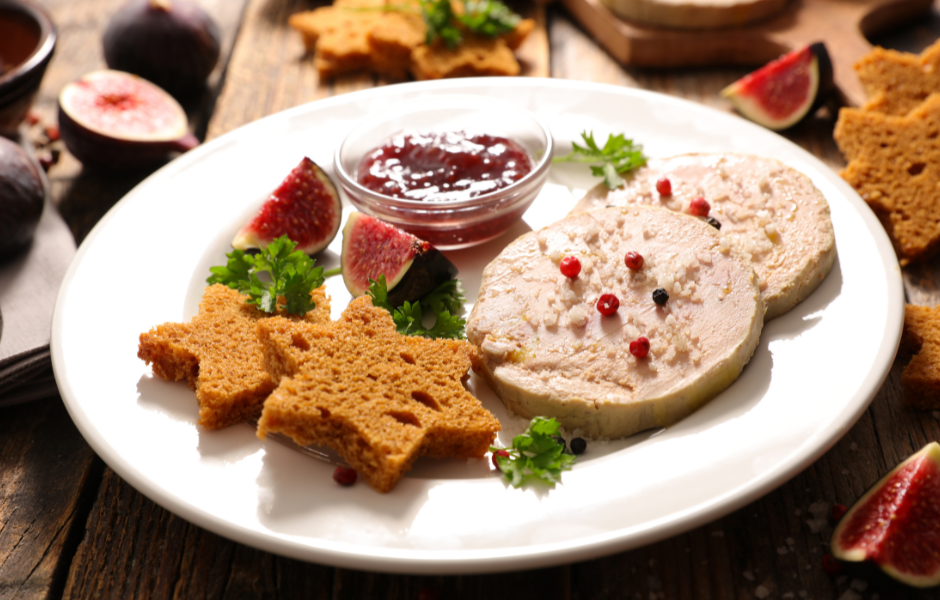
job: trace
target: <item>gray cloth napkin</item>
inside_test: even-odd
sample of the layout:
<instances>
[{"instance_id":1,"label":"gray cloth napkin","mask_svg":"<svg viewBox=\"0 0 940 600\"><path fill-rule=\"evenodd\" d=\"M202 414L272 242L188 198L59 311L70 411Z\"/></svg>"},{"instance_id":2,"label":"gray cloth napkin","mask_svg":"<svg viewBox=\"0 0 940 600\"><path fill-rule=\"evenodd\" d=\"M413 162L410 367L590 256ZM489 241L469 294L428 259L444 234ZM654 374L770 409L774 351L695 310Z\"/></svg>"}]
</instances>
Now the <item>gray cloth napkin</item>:
<instances>
[{"instance_id":1,"label":"gray cloth napkin","mask_svg":"<svg viewBox=\"0 0 940 600\"><path fill-rule=\"evenodd\" d=\"M54 305L61 282L76 250L73 236L55 207L47 200L43 213L31 244L26 250L6 259L0 259L0 407L31 401L56 395L57 389L52 373L50 351L51 324Z\"/></svg>"}]
</instances>

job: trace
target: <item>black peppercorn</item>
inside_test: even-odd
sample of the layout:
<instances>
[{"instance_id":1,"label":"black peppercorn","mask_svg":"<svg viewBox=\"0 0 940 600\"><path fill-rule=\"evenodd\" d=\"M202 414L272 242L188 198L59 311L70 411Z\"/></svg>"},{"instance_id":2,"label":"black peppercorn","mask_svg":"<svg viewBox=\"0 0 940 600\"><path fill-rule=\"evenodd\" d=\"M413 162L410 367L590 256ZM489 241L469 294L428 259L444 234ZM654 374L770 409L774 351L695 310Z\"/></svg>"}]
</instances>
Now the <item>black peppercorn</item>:
<instances>
[{"instance_id":1,"label":"black peppercorn","mask_svg":"<svg viewBox=\"0 0 940 600\"><path fill-rule=\"evenodd\" d=\"M582 437L578 437L571 440L570 445L571 452L576 455L582 454L586 449L587 443Z\"/></svg>"},{"instance_id":2,"label":"black peppercorn","mask_svg":"<svg viewBox=\"0 0 940 600\"><path fill-rule=\"evenodd\" d=\"M719 230L721 229L721 224L718 220L713 217L708 217L705 219L708 224Z\"/></svg>"},{"instance_id":3,"label":"black peppercorn","mask_svg":"<svg viewBox=\"0 0 940 600\"><path fill-rule=\"evenodd\" d=\"M655 304L662 306L667 302L669 298L668 294L665 289L661 288L656 288L652 294L652 298Z\"/></svg>"},{"instance_id":4,"label":"black peppercorn","mask_svg":"<svg viewBox=\"0 0 940 600\"><path fill-rule=\"evenodd\" d=\"M563 453L566 449L566 442L564 438L560 436L556 435L550 437L563 447Z\"/></svg>"}]
</instances>

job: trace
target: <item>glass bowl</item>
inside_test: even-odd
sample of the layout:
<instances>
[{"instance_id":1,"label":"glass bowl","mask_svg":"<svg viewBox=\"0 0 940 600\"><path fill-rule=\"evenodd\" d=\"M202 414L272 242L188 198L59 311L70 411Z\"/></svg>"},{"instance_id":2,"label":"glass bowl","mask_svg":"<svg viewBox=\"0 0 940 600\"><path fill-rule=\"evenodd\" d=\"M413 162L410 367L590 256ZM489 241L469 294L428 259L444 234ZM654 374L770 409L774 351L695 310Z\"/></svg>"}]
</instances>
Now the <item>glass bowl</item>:
<instances>
[{"instance_id":1,"label":"glass bowl","mask_svg":"<svg viewBox=\"0 0 940 600\"><path fill-rule=\"evenodd\" d=\"M520 218L539 193L545 182L551 164L553 141L549 129L532 113L510 102L479 96L442 95L413 101L391 107L357 125L347 136L335 153L335 172L342 189L356 208L405 230L443 250L465 248L485 242L501 234ZM532 170L521 179L505 187L467 200L451 201L410 200L391 197L366 188L357 181L358 165L369 152L381 146L393 136L406 131L429 132L461 131L505 137L518 143L529 155L533 163Z\"/></svg>"}]
</instances>

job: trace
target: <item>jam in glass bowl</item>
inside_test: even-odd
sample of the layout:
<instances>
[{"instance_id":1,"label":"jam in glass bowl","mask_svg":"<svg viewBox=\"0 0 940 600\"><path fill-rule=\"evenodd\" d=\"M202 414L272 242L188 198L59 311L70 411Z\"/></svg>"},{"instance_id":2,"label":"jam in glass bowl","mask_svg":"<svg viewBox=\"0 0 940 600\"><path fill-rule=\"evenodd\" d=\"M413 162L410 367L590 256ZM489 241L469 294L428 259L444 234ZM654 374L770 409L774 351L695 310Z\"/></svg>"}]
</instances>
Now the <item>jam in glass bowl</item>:
<instances>
[{"instance_id":1,"label":"jam in glass bowl","mask_svg":"<svg viewBox=\"0 0 940 600\"><path fill-rule=\"evenodd\" d=\"M551 163L553 141L548 128L533 114L513 103L483 96L441 95L424 98L388 108L358 124L347 136L335 154L335 171L341 187L355 207L414 234L441 249L458 249L480 244L501 234L522 216L544 185Z\"/></svg>"}]
</instances>

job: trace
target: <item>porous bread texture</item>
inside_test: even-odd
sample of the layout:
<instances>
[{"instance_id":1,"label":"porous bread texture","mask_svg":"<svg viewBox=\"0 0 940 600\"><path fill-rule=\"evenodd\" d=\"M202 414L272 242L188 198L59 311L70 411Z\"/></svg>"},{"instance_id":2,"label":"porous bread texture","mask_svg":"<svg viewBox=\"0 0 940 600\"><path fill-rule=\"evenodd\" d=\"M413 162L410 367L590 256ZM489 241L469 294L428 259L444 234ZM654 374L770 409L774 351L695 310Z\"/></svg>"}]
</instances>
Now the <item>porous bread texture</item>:
<instances>
[{"instance_id":1,"label":"porous bread texture","mask_svg":"<svg viewBox=\"0 0 940 600\"><path fill-rule=\"evenodd\" d=\"M417 80L424 80L473 76L516 76L521 71L520 66L508 44L501 38L492 39L475 36L465 36L463 43L451 50L441 43L420 46L412 52L412 72Z\"/></svg>"},{"instance_id":2,"label":"porous bread texture","mask_svg":"<svg viewBox=\"0 0 940 600\"><path fill-rule=\"evenodd\" d=\"M138 357L152 365L154 374L169 381L186 379L189 387L195 391L199 407L199 424L209 429L220 429L260 415L263 401L276 386L276 382L264 368L262 347L255 333L256 323L273 316L245 303L247 297L219 283L206 288L196 316L188 323L166 323L140 335ZM310 294L317 307L303 317L277 312L291 322L320 323L330 320L330 303L324 287L320 287Z\"/></svg>"},{"instance_id":3,"label":"porous bread texture","mask_svg":"<svg viewBox=\"0 0 940 600\"><path fill-rule=\"evenodd\" d=\"M463 385L472 364L479 360L476 348L466 341L436 340L399 335L388 311L374 307L368 295L353 300L337 321L315 325L280 318L259 321L256 332L264 347L266 369L281 381L279 387L266 399L257 432L261 439L274 432L286 434L299 445L321 444L336 450L377 492L389 492L418 456L465 458L482 458L500 428L499 423Z\"/></svg>"},{"instance_id":4,"label":"porous bread texture","mask_svg":"<svg viewBox=\"0 0 940 600\"><path fill-rule=\"evenodd\" d=\"M336 0L333 5L291 15L289 25L301 33L307 50L315 53L314 63L321 77L325 78L356 71L370 70L390 80L404 80L411 72L417 79L432 79L480 75L516 75L521 70L513 52L535 27L533 19L523 19L512 32L495 39L478 39L473 35L465 34L465 43L452 50L438 42L429 46L425 44L427 28L421 15L420 4L412 0L401 2L390 0ZM462 10L462 4L454 3L455 13ZM391 5L395 10L382 10Z\"/></svg>"},{"instance_id":5,"label":"porous bread texture","mask_svg":"<svg viewBox=\"0 0 940 600\"><path fill-rule=\"evenodd\" d=\"M856 72L866 92L871 97L862 109L892 115L904 115L919 105L932 93L940 90L940 40L938 40L918 55L877 47L860 59L854 66Z\"/></svg>"},{"instance_id":6,"label":"porous bread texture","mask_svg":"<svg viewBox=\"0 0 940 600\"><path fill-rule=\"evenodd\" d=\"M932 94L926 101L904 116L896 116L860 109L842 108L833 135L849 164L840 174L872 208L884 225L894 245L902 266L930 255L940 247L940 203L937 198L940 187L940 94Z\"/></svg>"},{"instance_id":7,"label":"porous bread texture","mask_svg":"<svg viewBox=\"0 0 940 600\"><path fill-rule=\"evenodd\" d=\"M940 409L940 307L927 307L907 304L905 308L905 317L901 345L904 350L914 353L912 360L902 373L901 379L904 403L920 409Z\"/></svg>"}]
</instances>

